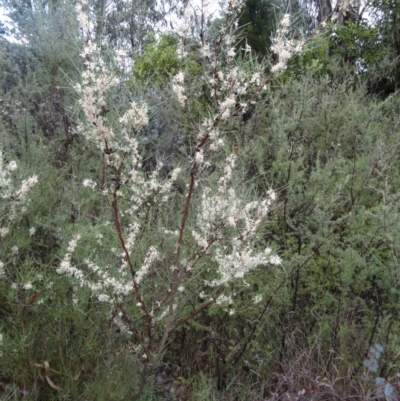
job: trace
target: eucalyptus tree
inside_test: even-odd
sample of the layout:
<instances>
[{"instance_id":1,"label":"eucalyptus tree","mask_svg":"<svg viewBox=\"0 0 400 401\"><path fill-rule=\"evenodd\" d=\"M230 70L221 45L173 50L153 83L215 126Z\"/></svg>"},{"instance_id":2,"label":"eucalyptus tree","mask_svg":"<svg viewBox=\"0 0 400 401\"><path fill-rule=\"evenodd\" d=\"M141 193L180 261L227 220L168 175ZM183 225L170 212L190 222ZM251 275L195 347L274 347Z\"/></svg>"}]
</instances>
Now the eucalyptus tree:
<instances>
[{"instance_id":1,"label":"eucalyptus tree","mask_svg":"<svg viewBox=\"0 0 400 401\"><path fill-rule=\"evenodd\" d=\"M396 0L373 0L370 14L373 16L373 22L380 34L380 47L385 49L386 57L383 64L384 70L381 67L377 72L377 81L375 91L381 92L387 94L393 93L397 89L400 82L400 65L399 61L400 51L400 3Z\"/></svg>"},{"instance_id":2,"label":"eucalyptus tree","mask_svg":"<svg viewBox=\"0 0 400 401\"><path fill-rule=\"evenodd\" d=\"M96 14L96 35L99 40L124 49L129 54L137 53L143 51L147 35L153 33L166 29L173 19L182 14L187 0L169 0L160 2L156 0L94 0L93 4Z\"/></svg>"}]
</instances>

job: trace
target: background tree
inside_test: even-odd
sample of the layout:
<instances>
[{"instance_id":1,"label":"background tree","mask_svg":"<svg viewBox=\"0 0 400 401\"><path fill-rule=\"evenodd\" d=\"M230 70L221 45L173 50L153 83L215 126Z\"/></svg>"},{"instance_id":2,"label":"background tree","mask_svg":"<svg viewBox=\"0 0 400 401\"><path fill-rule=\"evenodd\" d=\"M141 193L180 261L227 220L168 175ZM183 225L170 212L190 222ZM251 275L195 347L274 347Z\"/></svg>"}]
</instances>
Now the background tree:
<instances>
[{"instance_id":1,"label":"background tree","mask_svg":"<svg viewBox=\"0 0 400 401\"><path fill-rule=\"evenodd\" d=\"M97 19L96 38L104 43L109 43L113 48L118 47L123 49L129 54L141 53L143 51L147 36L152 33L157 33L171 25L173 20L182 14L184 8L187 2L186 0L171 0L160 2L153 0L113 0L112 3L101 0L94 3L94 6L97 11Z\"/></svg>"},{"instance_id":2,"label":"background tree","mask_svg":"<svg viewBox=\"0 0 400 401\"><path fill-rule=\"evenodd\" d=\"M242 34L244 36L245 40L257 54L261 58L268 54L271 43L271 37L273 32L274 32L277 21L277 13L276 15L277 8L276 4L268 0L247 0L245 3L242 14L239 20L239 25L243 27Z\"/></svg>"}]
</instances>

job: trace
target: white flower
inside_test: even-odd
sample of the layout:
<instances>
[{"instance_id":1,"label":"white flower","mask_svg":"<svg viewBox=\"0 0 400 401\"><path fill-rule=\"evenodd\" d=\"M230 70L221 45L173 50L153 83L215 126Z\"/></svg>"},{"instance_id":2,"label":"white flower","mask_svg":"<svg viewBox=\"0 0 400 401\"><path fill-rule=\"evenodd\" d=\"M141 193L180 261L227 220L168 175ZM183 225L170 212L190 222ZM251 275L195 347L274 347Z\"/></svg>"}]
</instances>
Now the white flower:
<instances>
[{"instance_id":1,"label":"white flower","mask_svg":"<svg viewBox=\"0 0 400 401\"><path fill-rule=\"evenodd\" d=\"M290 24L290 18L289 14L285 14L282 19L281 23L277 31L277 35L272 42L271 50L278 55L278 60L277 64L272 67L271 70L272 73L276 74L284 70L287 66L287 64L291 57L296 53L300 53L302 49L302 43L298 43L296 47L293 40L288 39L287 36Z\"/></svg>"},{"instance_id":2,"label":"white flower","mask_svg":"<svg viewBox=\"0 0 400 401\"><path fill-rule=\"evenodd\" d=\"M89 188L94 189L96 187L97 183L96 184L93 180L89 179L84 179L82 185L85 187L91 187Z\"/></svg>"},{"instance_id":3,"label":"white flower","mask_svg":"<svg viewBox=\"0 0 400 401\"><path fill-rule=\"evenodd\" d=\"M35 175L33 176L32 176L28 179L23 181L20 190L20 197L22 200L33 187L38 181L38 177Z\"/></svg>"},{"instance_id":4,"label":"white flower","mask_svg":"<svg viewBox=\"0 0 400 401\"><path fill-rule=\"evenodd\" d=\"M19 250L20 249L16 246L14 246L11 248L12 254L17 254Z\"/></svg>"},{"instance_id":5,"label":"white flower","mask_svg":"<svg viewBox=\"0 0 400 401\"><path fill-rule=\"evenodd\" d=\"M284 15L281 21L281 26L285 28L288 28L290 24L290 14L284 14Z\"/></svg>"},{"instance_id":6,"label":"white flower","mask_svg":"<svg viewBox=\"0 0 400 401\"><path fill-rule=\"evenodd\" d=\"M33 286L31 282L28 282L24 284L23 287L25 290L29 290L33 289Z\"/></svg>"},{"instance_id":7,"label":"white flower","mask_svg":"<svg viewBox=\"0 0 400 401\"><path fill-rule=\"evenodd\" d=\"M256 295L253 299L253 303L256 304L260 303L261 302L263 297L261 296L263 295L258 294L260 295Z\"/></svg>"},{"instance_id":8,"label":"white flower","mask_svg":"<svg viewBox=\"0 0 400 401\"><path fill-rule=\"evenodd\" d=\"M208 44L203 44L205 45L201 46L200 51L202 52L203 56L207 58L207 57L211 57L211 52Z\"/></svg>"},{"instance_id":9,"label":"white flower","mask_svg":"<svg viewBox=\"0 0 400 401\"><path fill-rule=\"evenodd\" d=\"M74 250L77 244L77 241L82 237L80 236L82 235L78 234L74 236L74 238L70 240L68 246L67 251L68 253L72 253Z\"/></svg>"},{"instance_id":10,"label":"white flower","mask_svg":"<svg viewBox=\"0 0 400 401\"><path fill-rule=\"evenodd\" d=\"M58 274L64 274L69 272L71 268L71 267L70 263L69 258L65 257L61 262L60 265L56 270Z\"/></svg>"},{"instance_id":11,"label":"white flower","mask_svg":"<svg viewBox=\"0 0 400 401\"><path fill-rule=\"evenodd\" d=\"M142 280L144 276L148 273L151 266L154 262L154 261L158 259L159 255L158 251L157 250L154 246L150 246L150 247L147 252L142 265L135 275L135 281L139 284Z\"/></svg>"},{"instance_id":12,"label":"white flower","mask_svg":"<svg viewBox=\"0 0 400 401\"><path fill-rule=\"evenodd\" d=\"M251 52L251 46L246 43L245 48L243 49L246 53Z\"/></svg>"},{"instance_id":13,"label":"white flower","mask_svg":"<svg viewBox=\"0 0 400 401\"><path fill-rule=\"evenodd\" d=\"M233 227L237 226L236 225L236 221L234 217L234 215L233 217L232 215L228 217L227 221L228 225L232 226Z\"/></svg>"},{"instance_id":14,"label":"white flower","mask_svg":"<svg viewBox=\"0 0 400 401\"><path fill-rule=\"evenodd\" d=\"M7 166L7 170L11 172L16 170L18 167L15 161L11 161Z\"/></svg>"},{"instance_id":15,"label":"white flower","mask_svg":"<svg viewBox=\"0 0 400 401\"><path fill-rule=\"evenodd\" d=\"M142 128L147 125L149 121L148 116L148 111L147 106L144 102L141 106L137 106L136 102L131 102L131 106L120 119L119 122L127 127L130 127L137 131L138 131Z\"/></svg>"},{"instance_id":16,"label":"white flower","mask_svg":"<svg viewBox=\"0 0 400 401\"><path fill-rule=\"evenodd\" d=\"M35 234L36 230L36 228L35 227L31 227L29 230L29 235L32 236Z\"/></svg>"},{"instance_id":17,"label":"white flower","mask_svg":"<svg viewBox=\"0 0 400 401\"><path fill-rule=\"evenodd\" d=\"M280 265L282 262L280 257L276 255L272 255L274 256L271 256L269 262L274 265Z\"/></svg>"},{"instance_id":18,"label":"white flower","mask_svg":"<svg viewBox=\"0 0 400 401\"><path fill-rule=\"evenodd\" d=\"M284 70L287 66L286 63L282 62L278 62L278 63L274 65L271 69L271 72L275 74L280 72Z\"/></svg>"},{"instance_id":19,"label":"white flower","mask_svg":"<svg viewBox=\"0 0 400 401\"><path fill-rule=\"evenodd\" d=\"M236 53L235 48L234 49L233 47L229 49L227 53L227 56L231 58L233 58L234 57Z\"/></svg>"},{"instance_id":20,"label":"white flower","mask_svg":"<svg viewBox=\"0 0 400 401\"><path fill-rule=\"evenodd\" d=\"M232 300L231 296L227 296L223 294L222 294L216 299L215 303L218 305L219 305L223 303L228 302L230 304L232 304Z\"/></svg>"},{"instance_id":21,"label":"white flower","mask_svg":"<svg viewBox=\"0 0 400 401\"><path fill-rule=\"evenodd\" d=\"M180 71L175 75L173 79L173 84L172 89L175 94L176 95L179 102L182 106L185 106L185 103L187 99L187 97L184 93L184 89L183 85L184 81L184 72Z\"/></svg>"},{"instance_id":22,"label":"white flower","mask_svg":"<svg viewBox=\"0 0 400 401\"><path fill-rule=\"evenodd\" d=\"M9 231L9 228L7 227L4 227L0 228L0 237L3 237L7 235Z\"/></svg>"},{"instance_id":23,"label":"white flower","mask_svg":"<svg viewBox=\"0 0 400 401\"><path fill-rule=\"evenodd\" d=\"M275 191L271 189L270 188L267 192L267 194L272 201L275 201L277 196Z\"/></svg>"},{"instance_id":24,"label":"white flower","mask_svg":"<svg viewBox=\"0 0 400 401\"><path fill-rule=\"evenodd\" d=\"M223 102L219 105L219 109L221 114L221 118L224 119L228 118L229 117L231 113L231 109L235 106L236 102L236 98L234 94L229 94Z\"/></svg>"},{"instance_id":25,"label":"white flower","mask_svg":"<svg viewBox=\"0 0 400 401\"><path fill-rule=\"evenodd\" d=\"M229 9L233 9L238 11L242 8L244 4L244 0L224 0L227 2L224 4L225 8Z\"/></svg>"},{"instance_id":26,"label":"white flower","mask_svg":"<svg viewBox=\"0 0 400 401\"><path fill-rule=\"evenodd\" d=\"M97 297L100 303L101 302L108 302L110 301L110 297L108 295L104 294L99 294Z\"/></svg>"},{"instance_id":27,"label":"white flower","mask_svg":"<svg viewBox=\"0 0 400 401\"><path fill-rule=\"evenodd\" d=\"M179 84L183 84L184 82L184 73L181 71L180 71L175 75L174 79L175 83Z\"/></svg>"}]
</instances>

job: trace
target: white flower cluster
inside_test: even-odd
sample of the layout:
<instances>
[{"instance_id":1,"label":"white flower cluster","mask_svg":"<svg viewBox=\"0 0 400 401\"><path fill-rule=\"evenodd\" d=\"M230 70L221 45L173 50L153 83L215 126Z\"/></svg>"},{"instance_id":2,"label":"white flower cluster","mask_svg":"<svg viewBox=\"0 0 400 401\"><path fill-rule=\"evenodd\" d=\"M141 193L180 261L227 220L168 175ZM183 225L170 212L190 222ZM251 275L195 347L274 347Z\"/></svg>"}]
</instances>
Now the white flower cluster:
<instances>
[{"instance_id":1,"label":"white flower cluster","mask_svg":"<svg viewBox=\"0 0 400 401\"><path fill-rule=\"evenodd\" d=\"M78 241L81 235L76 235L69 243L67 251L56 271L59 275L65 275L74 279L79 287L84 287L90 289L93 295L100 302L104 302L111 303L115 301L119 302L133 291L134 287L131 280L123 278L127 274L121 274L109 266L101 267L97 265L89 259L85 260L85 264L91 274L86 273L72 264L71 258ZM150 267L158 257L158 253L155 247L150 247L144 258L143 263L135 277L135 281L139 284L148 272ZM127 267L122 265L120 270L124 271ZM97 280L93 278L93 273L97 276ZM86 278L91 275L90 279ZM115 274L111 274L112 270Z\"/></svg>"},{"instance_id":2,"label":"white flower cluster","mask_svg":"<svg viewBox=\"0 0 400 401\"><path fill-rule=\"evenodd\" d=\"M273 43L271 49L274 53L278 55L278 62L271 68L271 72L276 74L287 68L286 67L288 62L293 55L302 51L302 43L295 44L293 40L287 38L288 33L290 25L290 14L285 14L282 19L275 38L273 39Z\"/></svg>"},{"instance_id":3,"label":"white flower cluster","mask_svg":"<svg viewBox=\"0 0 400 401\"><path fill-rule=\"evenodd\" d=\"M137 132L149 123L146 103L140 105L133 101L128 109L121 117L118 135L114 135L112 127L105 118L108 110L105 100L106 92L118 82L102 63L99 52L89 33L82 55L85 59L86 70L83 74L82 84L76 86L84 113L89 123L84 133L87 140L95 139L106 156L106 162L116 176L114 187L104 187L102 191L105 196L112 194L116 200L123 197L127 200L117 208L117 200L114 205L114 225L123 239L123 254L113 251L120 259L115 265L100 267L90 260L85 261L85 270L72 265L71 257L80 236L73 238L70 242L65 255L57 269L57 273L72 277L80 287L85 287L90 289L99 302L114 302L120 300L134 290L138 288L159 256L157 249L152 245L143 258L142 265L135 269L134 276L129 277L128 272L134 270L129 258L136 250L136 242L146 220L145 216L151 206L163 204L168 201L172 187L180 172L180 167L172 170L167 179L159 177L164 164L158 163L157 168L148 174L143 171L142 158L139 152L139 142L132 134L132 130ZM86 3L77 6L78 18L84 30L90 31L88 18L81 16ZM85 179L82 185L94 189L97 184L89 179ZM121 226L120 219L126 216L130 224ZM177 75L176 84L183 84L183 76ZM84 271L90 271L90 281Z\"/></svg>"},{"instance_id":4,"label":"white flower cluster","mask_svg":"<svg viewBox=\"0 0 400 401\"><path fill-rule=\"evenodd\" d=\"M155 170L149 174L145 174L141 169L141 159L138 153L134 153L132 157L132 162L133 168L126 173L127 179L126 181L131 183L131 185L126 185L125 190L130 201L130 205L123 213L129 215L133 218L139 218L138 222L133 221L129 227L129 245L133 251L134 240L139 230L142 215L140 211L147 208L152 204L156 204L160 205L164 204L169 200L171 193L171 188L181 172L181 168L175 168L170 174L167 180L161 178L160 173L163 165L160 161Z\"/></svg>"},{"instance_id":5,"label":"white flower cluster","mask_svg":"<svg viewBox=\"0 0 400 401\"><path fill-rule=\"evenodd\" d=\"M13 185L11 174L17 169L17 165L15 161L11 161L6 165L4 165L3 154L0 149L0 191L2 199L6 199L13 195Z\"/></svg>"},{"instance_id":6,"label":"white flower cluster","mask_svg":"<svg viewBox=\"0 0 400 401\"><path fill-rule=\"evenodd\" d=\"M23 180L23 181L20 188L18 192L18 196L20 200L26 199L25 198L26 196L37 183L38 182L38 178L35 174L34 176L32 176L26 180Z\"/></svg>"},{"instance_id":7,"label":"white flower cluster","mask_svg":"<svg viewBox=\"0 0 400 401\"><path fill-rule=\"evenodd\" d=\"M190 30L192 26L192 19L194 15L195 11L192 4L188 2L184 12L183 20L181 25L178 30L178 32L181 38L186 39L189 35Z\"/></svg>"},{"instance_id":8,"label":"white flower cluster","mask_svg":"<svg viewBox=\"0 0 400 401\"><path fill-rule=\"evenodd\" d=\"M131 106L120 119L120 123L126 127L134 129L136 131L138 131L145 126L147 126L149 121L148 116L148 112L147 107L144 103L142 106L138 106L135 102L131 102Z\"/></svg>"},{"instance_id":9,"label":"white flower cluster","mask_svg":"<svg viewBox=\"0 0 400 401\"><path fill-rule=\"evenodd\" d=\"M182 107L184 107L186 103L187 97L184 93L184 85L183 87L184 81L184 74L181 70L175 77L174 75L172 88L178 100Z\"/></svg>"},{"instance_id":10,"label":"white flower cluster","mask_svg":"<svg viewBox=\"0 0 400 401\"><path fill-rule=\"evenodd\" d=\"M203 252L207 252L209 258L213 259L218 265L219 278L205 283L212 287L223 285L234 279L242 279L248 271L260 265L273 264L280 264L280 257L271 254L271 249L268 248L258 253L255 249L256 235L265 220L271 204L276 198L276 194L272 190L268 191L266 199L259 201L255 201L245 204L237 195L231 184L232 171L235 163L236 155L234 152L227 160L223 175L219 180L219 185L217 193L213 194L210 188L204 188L202 195L200 209L197 219L197 230L192 230L192 236ZM230 229L229 237L226 236L226 229Z\"/></svg>"},{"instance_id":11,"label":"white flower cluster","mask_svg":"<svg viewBox=\"0 0 400 401\"><path fill-rule=\"evenodd\" d=\"M132 283L129 281L118 279L112 276L107 272L107 268L101 268L91 261L86 259L85 263L91 272L96 274L99 278L97 282L92 279L87 279L85 273L80 269L72 265L71 258L72 254L74 251L81 236L78 234L70 241L67 250L67 252L56 271L59 275L66 275L76 280L79 286L89 288L99 301L100 302L111 302L112 299L108 293L110 293L118 299L129 294L133 290Z\"/></svg>"},{"instance_id":12,"label":"white flower cluster","mask_svg":"<svg viewBox=\"0 0 400 401\"><path fill-rule=\"evenodd\" d=\"M79 102L90 125L78 128L87 139L92 139L102 142L110 140L114 135L112 129L106 124L105 115L108 111L105 100L106 92L111 88L118 84L118 80L107 68L101 60L100 53L95 42L91 38L89 21L84 9L87 5L87 1L84 0L77 4L76 8L78 20L87 36L84 49L80 55L86 60L84 62L86 69L82 74L82 84L75 84L75 88L80 97Z\"/></svg>"},{"instance_id":13,"label":"white flower cluster","mask_svg":"<svg viewBox=\"0 0 400 401\"><path fill-rule=\"evenodd\" d=\"M144 259L143 263L141 267L136 273L135 277L135 281L139 284L140 284L144 277L144 276L148 274L150 268L155 261L159 258L159 254L157 250L154 246L151 246L148 251Z\"/></svg>"},{"instance_id":14,"label":"white flower cluster","mask_svg":"<svg viewBox=\"0 0 400 401\"><path fill-rule=\"evenodd\" d=\"M88 7L88 1L86 0L80 0L75 7L77 14L78 21L80 25L84 31L86 33L90 31L90 25L88 17L84 9Z\"/></svg>"},{"instance_id":15,"label":"white flower cluster","mask_svg":"<svg viewBox=\"0 0 400 401\"><path fill-rule=\"evenodd\" d=\"M263 71L261 66L256 66L256 69L249 69L247 64L236 59L236 49L239 39L235 34L239 16L238 12L243 5L243 1L227 0L225 4L225 11L229 17L221 28L217 47L206 42L203 35L200 40L200 50L204 57L208 71L206 79L210 89L210 96L214 101L215 109L211 117L205 119L199 127L197 132L199 143L203 143L206 138L210 150L215 151L221 148L224 142L219 134L218 125L232 117L246 112L250 104L255 103L254 94L264 91L266 87L263 83ZM252 48L246 44L245 51L248 58Z\"/></svg>"},{"instance_id":16,"label":"white flower cluster","mask_svg":"<svg viewBox=\"0 0 400 401\"><path fill-rule=\"evenodd\" d=\"M215 301L216 304L219 305L223 304L224 303L229 303L227 304L231 305L233 301L231 296L227 296L223 294L220 294Z\"/></svg>"},{"instance_id":17,"label":"white flower cluster","mask_svg":"<svg viewBox=\"0 0 400 401\"><path fill-rule=\"evenodd\" d=\"M133 214L152 194L164 194L163 201L167 201L169 189L179 173L179 169L174 170L171 174L171 179L161 182L158 177L161 166L148 179L141 170L142 160L138 150L139 144L136 138L132 135L131 130L138 131L149 123L147 105L143 103L139 105L134 101L130 102L130 106L118 121L123 126L116 137L112 128L106 121L106 116L108 109L105 99L107 91L119 82L105 66L101 59L96 45L88 34L82 54L85 58L86 71L82 75L82 84L76 86L80 99L80 103L90 125L81 129L87 140L96 139L101 149L105 151L107 155L106 161L110 167L121 172L121 181L133 183L128 194L135 206L125 213ZM86 1L77 6L78 18L84 29L89 30L89 23L86 16L82 16L87 3ZM93 188L95 183L88 179L83 182L83 185ZM130 171L120 170L125 161L125 165L132 166ZM124 196L124 189L117 191L119 197ZM105 195L113 191L105 187L103 191ZM127 156L131 159L128 163Z\"/></svg>"},{"instance_id":18,"label":"white flower cluster","mask_svg":"<svg viewBox=\"0 0 400 401\"><path fill-rule=\"evenodd\" d=\"M22 288L26 290L30 290L34 289L34 286L33 285L30 281L28 282L24 284L23 284Z\"/></svg>"},{"instance_id":19,"label":"white flower cluster","mask_svg":"<svg viewBox=\"0 0 400 401\"><path fill-rule=\"evenodd\" d=\"M107 106L104 98L106 93L111 87L115 86L118 82L115 78L110 78L109 75L97 68L93 62L86 62L87 70L82 73L82 85L78 84L75 87L80 97L79 102L90 125L83 127L79 127L79 131L88 139L94 139L101 142L111 139L114 135L111 127L107 126L104 117L107 111ZM91 46L89 41L86 46L91 55L96 55L96 45ZM90 50L91 47L95 50Z\"/></svg>"},{"instance_id":20,"label":"white flower cluster","mask_svg":"<svg viewBox=\"0 0 400 401\"><path fill-rule=\"evenodd\" d=\"M212 287L224 285L228 284L232 279L244 279L245 275L252 269L260 265L265 265L269 264L278 265L282 262L279 257L275 255L271 255L271 249L267 248L262 252L255 253L251 247L254 245L250 240L250 244L246 246L238 245L234 244L230 250L226 246L215 251L214 258L218 265L219 278L211 281L206 281L206 284Z\"/></svg>"},{"instance_id":21,"label":"white flower cluster","mask_svg":"<svg viewBox=\"0 0 400 401\"><path fill-rule=\"evenodd\" d=\"M168 314L170 310L170 307L164 309L159 315L154 318L154 321L158 322L167 317ZM171 307L173 311L176 311L177 307L177 305L176 304L172 304Z\"/></svg>"},{"instance_id":22,"label":"white flower cluster","mask_svg":"<svg viewBox=\"0 0 400 401\"><path fill-rule=\"evenodd\" d=\"M191 2L188 2L185 9L184 14L183 20L181 26L178 28L179 42L177 49L177 55L179 60L183 60L186 57L187 53L185 49L185 42L189 35L190 30L193 25L192 20L195 14L195 10Z\"/></svg>"},{"instance_id":23,"label":"white flower cluster","mask_svg":"<svg viewBox=\"0 0 400 401\"><path fill-rule=\"evenodd\" d=\"M159 163L156 169L149 175L144 174L141 170L141 160L138 153L134 153L132 164L134 166L127 174L128 179L126 181L131 183L131 185L126 185L125 190L130 202L129 206L122 213L130 217L131 221L124 229L125 243L126 250L129 254L133 254L135 250L137 238L142 228L145 211L149 209L151 204L163 205L168 201L171 194L171 189L181 170L180 168L175 168L170 174L169 179L164 180L159 177L163 164ZM158 254L155 247L150 247L142 266L136 271L135 280L138 283L142 281L152 264L158 258ZM126 274L128 267L125 257L125 252L121 256L121 265L119 270L122 277Z\"/></svg>"},{"instance_id":24,"label":"white flower cluster","mask_svg":"<svg viewBox=\"0 0 400 401\"><path fill-rule=\"evenodd\" d=\"M244 96L248 95L249 91L258 89L263 91L267 88L263 87L259 88L262 82L262 75L261 71L252 72L239 68L238 66L228 65L227 71L217 71L209 81L211 85L211 96L216 99L218 106L218 118L226 121L239 106L240 108L240 112L242 113L246 111L249 103L240 101Z\"/></svg>"},{"instance_id":25,"label":"white flower cluster","mask_svg":"<svg viewBox=\"0 0 400 401\"><path fill-rule=\"evenodd\" d=\"M4 161L2 152L0 149L0 197L6 202L2 203L4 210L0 209L0 238L5 237L9 231L9 224L16 218L18 211L26 211L26 205L29 201L27 195L37 183L38 179L37 175L33 175L27 179L23 180L19 187L14 183L13 174L18 168L16 161L10 161L7 165ZM2 212L7 209L7 214Z\"/></svg>"},{"instance_id":26,"label":"white flower cluster","mask_svg":"<svg viewBox=\"0 0 400 401\"><path fill-rule=\"evenodd\" d=\"M88 187L92 189L94 189L96 187L97 183L90 179L84 179L82 184L84 187Z\"/></svg>"}]
</instances>

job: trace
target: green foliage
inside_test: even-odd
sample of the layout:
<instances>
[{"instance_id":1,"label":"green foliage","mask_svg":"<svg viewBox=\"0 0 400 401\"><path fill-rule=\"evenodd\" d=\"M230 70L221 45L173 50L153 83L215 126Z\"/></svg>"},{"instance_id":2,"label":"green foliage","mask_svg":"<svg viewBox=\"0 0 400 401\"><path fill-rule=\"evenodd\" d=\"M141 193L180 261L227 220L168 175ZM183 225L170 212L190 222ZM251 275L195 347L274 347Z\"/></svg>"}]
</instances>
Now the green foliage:
<instances>
[{"instance_id":1,"label":"green foliage","mask_svg":"<svg viewBox=\"0 0 400 401\"><path fill-rule=\"evenodd\" d=\"M180 70L184 70L190 80L195 81L199 76L202 70L198 63L199 55L195 48L186 59L183 66L178 58L177 53L178 37L172 34L163 34L158 38L151 36L143 54L136 58L133 70L133 76L137 82L154 85L162 90L171 83L173 76L177 74Z\"/></svg>"},{"instance_id":2,"label":"green foliage","mask_svg":"<svg viewBox=\"0 0 400 401\"><path fill-rule=\"evenodd\" d=\"M144 53L136 59L133 73L136 80L144 82L149 82L161 88L165 87L171 80L172 76L176 75L180 67L177 55L176 48L178 41L177 37L171 34L163 34L157 40L154 36L150 38L149 42L146 46Z\"/></svg>"},{"instance_id":3,"label":"green foliage","mask_svg":"<svg viewBox=\"0 0 400 401\"><path fill-rule=\"evenodd\" d=\"M311 40L302 54L290 64L287 74L294 74L298 77L303 76L308 70L312 70L316 76L322 77L334 74L337 76L337 71L332 70L332 60L336 60L340 62L345 69L352 66L354 73L360 76L370 73L370 70L375 68L387 55L387 49L381 45L380 33L378 29L362 23L355 23L349 22L345 25L333 23L328 23L323 30L322 34Z\"/></svg>"},{"instance_id":4,"label":"green foliage","mask_svg":"<svg viewBox=\"0 0 400 401\"><path fill-rule=\"evenodd\" d=\"M55 2L57 8L23 8L29 47L1 42L0 52L2 100L0 104L0 136L5 163L16 160L19 167L13 176L16 185L33 174L39 174L39 181L29 196L29 201L10 222L8 234L0 237L0 260L5 266L0 275L0 397L6 399L21 394L32 400L90 400L133 399L141 384L141 373L148 376L141 400L175 399L212 400L220 399L251 400L267 399L274 394L296 397L303 391L330 397L381 397L391 401L396 397L397 360L383 360L383 342L388 355L398 355L400 339L396 330L399 324L400 165L399 132L400 97L397 93L385 99L375 97L368 71L384 71L392 37L382 36L383 26L372 28L362 24L328 25L280 77L274 78L271 89L253 106L248 116L235 116L219 125L226 141L221 153L213 155L202 171L193 196L222 177L225 157L237 146L237 167L230 181L242 201L263 197L271 187L280 193L253 248L271 248L283 258L282 266L259 265L246 276L246 283L229 283L230 299L201 309L209 301L199 294L208 290L203 281L216 278L215 265L207 255L193 277L175 297L178 321L199 310L171 334L157 367L150 368L137 339L146 331L144 315L133 294L111 307L56 271L74 233L82 235L71 261L89 279L96 278L84 261L89 258L99 266L111 266L109 273L117 277L121 250L113 219L113 199L102 194L106 185L117 185L118 173L105 164L96 145L88 144L75 133L78 116L70 81L79 74L78 37L63 40L79 32L67 29L72 16L69 2ZM204 67L195 44L183 65L176 55L177 38L167 33L149 42L133 68L135 93L125 93L122 85L110 95L109 121L118 124L119 112L132 97L143 96L150 106L150 123L137 142L143 157L143 177L147 177L159 160L165 162L159 176L167 180L176 165L185 165L196 147L191 129L209 117L215 106L207 85L197 86ZM145 225L132 257L134 266L140 265L150 245L157 243L164 257L155 264L142 286L150 305L156 309L162 293L168 290L176 254L176 240L164 230L177 231L187 197L188 172L174 183L170 200L161 206L149 198ZM186 119L177 101L170 101L171 79L181 69L186 73L188 102L193 119ZM256 57L239 57L231 62L240 70L252 71ZM188 232L183 237L186 258L199 251ZM165 319L156 322L153 335L161 338L165 329ZM366 348L375 343L364 362L364 388L358 384ZM189 222L202 207L199 201L190 205ZM264 44L265 34L250 30L246 34ZM118 202L122 210L132 202L130 197L122 195ZM121 225L128 228L133 215L121 215ZM88 177L98 184L93 190L81 184ZM27 33L41 21L41 28L31 36ZM8 210L2 196L0 211ZM228 228L220 236L230 237Z\"/></svg>"},{"instance_id":5,"label":"green foliage","mask_svg":"<svg viewBox=\"0 0 400 401\"><path fill-rule=\"evenodd\" d=\"M276 24L276 16L275 12L276 8L275 4L269 0L246 0L243 12L239 20L239 25L243 27L241 33L247 43L261 59L270 53L269 48L271 44L271 37ZM240 43L244 48L244 41Z\"/></svg>"},{"instance_id":6,"label":"green foliage","mask_svg":"<svg viewBox=\"0 0 400 401\"><path fill-rule=\"evenodd\" d=\"M391 25L392 15L395 20L396 11L392 14L383 6L376 6L379 10L376 24L372 26L366 22L354 22L348 21L344 24L328 22L322 30L321 34L310 40L304 52L290 64L285 75L293 75L299 78L310 69L322 77L334 74L337 78L337 71L331 70L332 60L341 63L344 70L351 68L355 76L363 80L368 87L370 92L385 97L394 92L397 88L399 74L398 55L396 38L393 34L396 25Z\"/></svg>"},{"instance_id":7,"label":"green foliage","mask_svg":"<svg viewBox=\"0 0 400 401\"><path fill-rule=\"evenodd\" d=\"M279 297L281 315L286 317L277 325L296 327L303 335L303 341L322 338L331 346L319 351L326 369L330 369L335 355L347 355L347 362L357 364L365 339L384 335L385 331L390 336L391 321L398 319L397 305L399 301L396 288L397 264L391 257L396 253L397 218L386 220L398 203L398 186L396 182L388 184L386 170L397 176L398 171L396 122L392 117L398 113L399 100L397 96L384 103L369 98L362 86L355 89L350 75L340 83L318 78L318 73L309 73L308 77L283 83L272 93L264 105L255 111L251 120L242 126L240 133L235 139L243 151L242 165L248 172L247 179L262 191L269 187L281 188L279 198L282 203L274 212L274 224L269 226L267 240L278 242L285 260L285 268L288 273L287 294ZM286 335L280 335L282 352L293 352L294 345ZM343 75L342 67L338 67L338 77Z\"/></svg>"}]
</instances>

